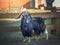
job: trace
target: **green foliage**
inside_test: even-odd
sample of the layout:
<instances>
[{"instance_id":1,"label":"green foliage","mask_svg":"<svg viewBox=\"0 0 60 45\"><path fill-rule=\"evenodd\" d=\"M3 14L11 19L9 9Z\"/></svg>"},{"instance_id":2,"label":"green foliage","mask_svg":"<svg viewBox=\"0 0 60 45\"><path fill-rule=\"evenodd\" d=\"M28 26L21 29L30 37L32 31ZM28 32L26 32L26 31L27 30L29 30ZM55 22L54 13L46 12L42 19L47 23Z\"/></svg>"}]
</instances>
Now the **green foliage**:
<instances>
[{"instance_id":1,"label":"green foliage","mask_svg":"<svg viewBox=\"0 0 60 45\"><path fill-rule=\"evenodd\" d=\"M20 26L20 22L13 22L15 23L4 24L0 24L0 27L19 27Z\"/></svg>"},{"instance_id":2,"label":"green foliage","mask_svg":"<svg viewBox=\"0 0 60 45\"><path fill-rule=\"evenodd\" d=\"M60 18L57 18L56 20L57 24L60 24Z\"/></svg>"},{"instance_id":3,"label":"green foliage","mask_svg":"<svg viewBox=\"0 0 60 45\"><path fill-rule=\"evenodd\" d=\"M45 22L46 26L47 25L51 24L51 19L46 19Z\"/></svg>"},{"instance_id":4,"label":"green foliage","mask_svg":"<svg viewBox=\"0 0 60 45\"><path fill-rule=\"evenodd\" d=\"M56 34L59 38L60 36L60 30L56 30Z\"/></svg>"}]
</instances>

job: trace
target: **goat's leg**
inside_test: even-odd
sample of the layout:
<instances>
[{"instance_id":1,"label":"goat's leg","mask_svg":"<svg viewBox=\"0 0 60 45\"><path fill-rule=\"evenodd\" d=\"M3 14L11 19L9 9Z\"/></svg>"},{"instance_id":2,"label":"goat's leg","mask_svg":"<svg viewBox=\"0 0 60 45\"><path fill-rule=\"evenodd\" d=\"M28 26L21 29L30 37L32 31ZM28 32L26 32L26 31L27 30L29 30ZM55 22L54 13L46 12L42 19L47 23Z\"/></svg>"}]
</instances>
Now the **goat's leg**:
<instances>
[{"instance_id":1,"label":"goat's leg","mask_svg":"<svg viewBox=\"0 0 60 45\"><path fill-rule=\"evenodd\" d=\"M25 37L23 41L24 42L29 38L27 37Z\"/></svg>"},{"instance_id":2,"label":"goat's leg","mask_svg":"<svg viewBox=\"0 0 60 45\"><path fill-rule=\"evenodd\" d=\"M48 33L47 29L45 29L46 38L48 41Z\"/></svg>"}]
</instances>

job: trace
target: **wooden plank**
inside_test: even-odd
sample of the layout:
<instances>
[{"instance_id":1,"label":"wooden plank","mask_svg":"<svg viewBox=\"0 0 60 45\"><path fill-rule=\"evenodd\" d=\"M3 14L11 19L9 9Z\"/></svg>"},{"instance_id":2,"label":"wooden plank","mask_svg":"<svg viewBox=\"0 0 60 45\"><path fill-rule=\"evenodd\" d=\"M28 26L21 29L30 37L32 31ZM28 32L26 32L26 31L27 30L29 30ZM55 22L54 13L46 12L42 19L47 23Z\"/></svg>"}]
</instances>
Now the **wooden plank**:
<instances>
[{"instance_id":1,"label":"wooden plank","mask_svg":"<svg viewBox=\"0 0 60 45\"><path fill-rule=\"evenodd\" d=\"M52 12L54 13L50 12L46 12L44 13L31 13L32 16L38 16L44 18L56 18L60 17L60 12ZM4 14L0 13L0 18L16 18L21 14L17 13L8 13Z\"/></svg>"},{"instance_id":2,"label":"wooden plank","mask_svg":"<svg viewBox=\"0 0 60 45\"><path fill-rule=\"evenodd\" d=\"M0 32L16 32L21 31L20 27L2 27L1 29L0 27ZM60 29L60 24L57 24L56 28L55 29L54 25L46 25L47 30L53 30Z\"/></svg>"},{"instance_id":3,"label":"wooden plank","mask_svg":"<svg viewBox=\"0 0 60 45\"><path fill-rule=\"evenodd\" d=\"M32 16L38 16L44 18L56 18L60 17L60 12L51 13L53 12L50 13L50 12L47 13L32 13Z\"/></svg>"},{"instance_id":4,"label":"wooden plank","mask_svg":"<svg viewBox=\"0 0 60 45\"><path fill-rule=\"evenodd\" d=\"M12 22L17 21L15 22L22 20L19 18L20 19L8 18L2 18L1 17L0 22Z\"/></svg>"},{"instance_id":5,"label":"wooden plank","mask_svg":"<svg viewBox=\"0 0 60 45\"><path fill-rule=\"evenodd\" d=\"M46 25L46 28L49 30L55 30L60 29L60 24L52 25L54 24L50 25Z\"/></svg>"},{"instance_id":6,"label":"wooden plank","mask_svg":"<svg viewBox=\"0 0 60 45\"><path fill-rule=\"evenodd\" d=\"M18 28L20 27L1 27L0 30L0 32L15 32L22 31Z\"/></svg>"},{"instance_id":7,"label":"wooden plank","mask_svg":"<svg viewBox=\"0 0 60 45\"><path fill-rule=\"evenodd\" d=\"M33 17L34 16L38 16L44 18L52 18L53 20L52 21L52 25L46 25L46 28L49 30L53 30L60 29L60 24L56 24L55 21L56 23L56 19L54 18L59 18L60 16L60 12L40 12L36 13L31 13ZM19 20L14 18L16 18L19 16L19 13L8 13L4 14L0 13L0 17L3 18L1 17L6 18L13 18L13 19L3 19L1 20L0 18L0 21L15 21ZM9 27L3 28L5 27L1 28L0 27L0 32L11 32L16 31L20 31L18 27ZM5 16L4 17L4 15L5 15Z\"/></svg>"},{"instance_id":8,"label":"wooden plank","mask_svg":"<svg viewBox=\"0 0 60 45\"><path fill-rule=\"evenodd\" d=\"M60 24L56 24L56 29L59 30L60 28Z\"/></svg>"}]
</instances>

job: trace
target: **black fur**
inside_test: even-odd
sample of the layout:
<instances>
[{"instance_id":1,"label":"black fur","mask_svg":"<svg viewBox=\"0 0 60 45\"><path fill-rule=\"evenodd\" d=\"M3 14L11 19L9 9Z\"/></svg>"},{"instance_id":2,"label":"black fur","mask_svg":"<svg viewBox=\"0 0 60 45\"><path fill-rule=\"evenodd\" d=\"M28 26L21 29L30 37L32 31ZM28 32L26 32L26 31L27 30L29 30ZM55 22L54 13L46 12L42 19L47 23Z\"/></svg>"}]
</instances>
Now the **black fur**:
<instances>
[{"instance_id":1,"label":"black fur","mask_svg":"<svg viewBox=\"0 0 60 45\"><path fill-rule=\"evenodd\" d=\"M32 30L34 30L34 32L36 35L40 35L41 32L42 34L45 30L45 28L44 19L40 17L31 17L31 16L28 12L24 11L22 14L23 16L21 20L21 30L24 37L32 37Z\"/></svg>"}]
</instances>

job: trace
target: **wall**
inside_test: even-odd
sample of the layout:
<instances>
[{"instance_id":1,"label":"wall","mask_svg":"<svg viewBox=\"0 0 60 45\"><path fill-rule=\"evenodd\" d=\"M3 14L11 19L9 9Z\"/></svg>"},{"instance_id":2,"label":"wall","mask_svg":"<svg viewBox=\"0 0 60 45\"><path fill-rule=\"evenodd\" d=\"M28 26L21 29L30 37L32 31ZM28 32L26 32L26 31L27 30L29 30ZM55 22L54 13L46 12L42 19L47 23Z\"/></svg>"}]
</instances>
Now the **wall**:
<instances>
[{"instance_id":1,"label":"wall","mask_svg":"<svg viewBox=\"0 0 60 45\"><path fill-rule=\"evenodd\" d=\"M60 0L55 0L53 4L53 6L60 7Z\"/></svg>"},{"instance_id":2,"label":"wall","mask_svg":"<svg viewBox=\"0 0 60 45\"><path fill-rule=\"evenodd\" d=\"M10 7L23 7L21 6L28 8L29 6L29 0L10 0Z\"/></svg>"},{"instance_id":3,"label":"wall","mask_svg":"<svg viewBox=\"0 0 60 45\"><path fill-rule=\"evenodd\" d=\"M0 8L8 8L9 6L9 0L0 0Z\"/></svg>"},{"instance_id":4,"label":"wall","mask_svg":"<svg viewBox=\"0 0 60 45\"><path fill-rule=\"evenodd\" d=\"M22 7L22 6L26 8L30 8L30 0L0 0L0 8L7 8L11 7L9 8L14 7ZM42 4L41 3L41 0L38 0L38 5Z\"/></svg>"}]
</instances>

